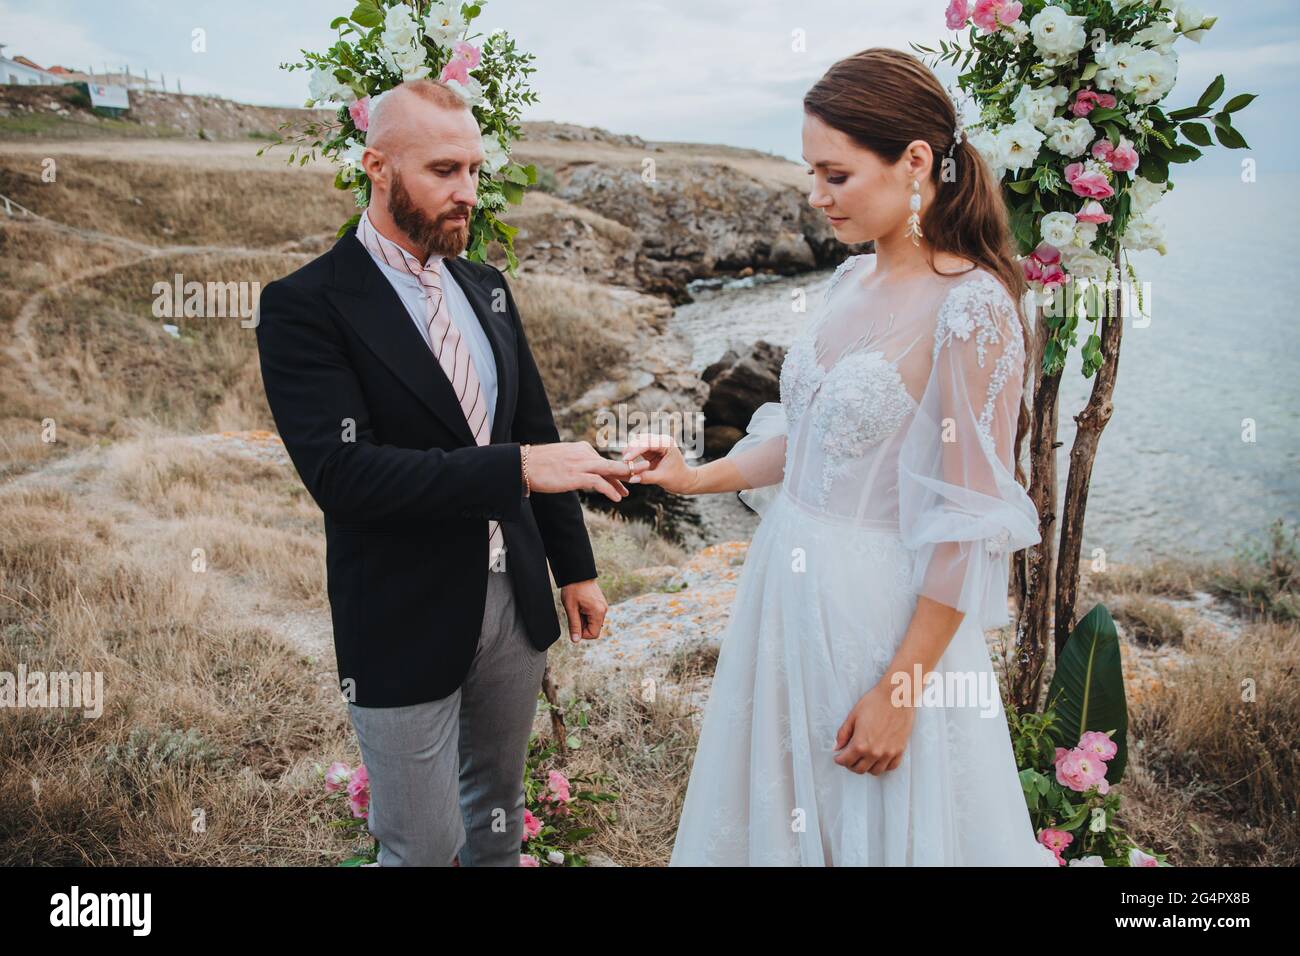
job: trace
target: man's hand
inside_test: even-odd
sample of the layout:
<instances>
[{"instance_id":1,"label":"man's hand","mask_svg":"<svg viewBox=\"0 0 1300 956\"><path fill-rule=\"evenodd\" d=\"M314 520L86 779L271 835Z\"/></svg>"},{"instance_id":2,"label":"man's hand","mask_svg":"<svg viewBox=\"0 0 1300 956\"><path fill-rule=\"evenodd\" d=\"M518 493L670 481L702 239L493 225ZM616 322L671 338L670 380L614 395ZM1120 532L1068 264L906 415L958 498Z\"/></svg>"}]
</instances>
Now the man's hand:
<instances>
[{"instance_id":1,"label":"man's hand","mask_svg":"<svg viewBox=\"0 0 1300 956\"><path fill-rule=\"evenodd\" d=\"M595 579L568 584L561 588L561 600L568 618L571 642L576 643L580 639L593 640L599 637L608 606L601 590Z\"/></svg>"},{"instance_id":2,"label":"man's hand","mask_svg":"<svg viewBox=\"0 0 1300 956\"><path fill-rule=\"evenodd\" d=\"M631 463L606 459L586 441L530 444L528 465L530 486L533 492L552 493L582 490L602 493L617 503L630 493L620 479L627 479L651 467L648 461Z\"/></svg>"}]
</instances>

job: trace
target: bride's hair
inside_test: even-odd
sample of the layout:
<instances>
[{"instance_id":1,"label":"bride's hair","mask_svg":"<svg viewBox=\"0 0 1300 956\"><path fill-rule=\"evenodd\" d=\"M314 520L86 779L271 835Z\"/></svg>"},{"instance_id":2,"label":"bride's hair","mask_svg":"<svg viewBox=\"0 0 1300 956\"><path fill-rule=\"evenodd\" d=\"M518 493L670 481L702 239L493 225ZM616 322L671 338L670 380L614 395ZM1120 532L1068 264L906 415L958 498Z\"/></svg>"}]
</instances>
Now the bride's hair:
<instances>
[{"instance_id":1,"label":"bride's hair","mask_svg":"<svg viewBox=\"0 0 1300 956\"><path fill-rule=\"evenodd\" d=\"M1025 383L1035 354L1022 302L1028 287L1014 253L1008 218L1000 187L987 164L965 136L952 151L952 172L947 183L943 180L944 160L953 146L957 119L953 102L935 74L916 57L903 51L875 46L834 63L804 97L804 109L890 164L898 161L912 141L925 140L935 154L930 177L936 196L922 213L921 229L933 252L950 252L984 267L1002 281L1014 299L1025 341ZM1020 461L1021 444L1030 422L1025 397L1021 399L1014 450L1016 479L1026 484ZM932 257L929 265L935 273L940 274Z\"/></svg>"}]
</instances>

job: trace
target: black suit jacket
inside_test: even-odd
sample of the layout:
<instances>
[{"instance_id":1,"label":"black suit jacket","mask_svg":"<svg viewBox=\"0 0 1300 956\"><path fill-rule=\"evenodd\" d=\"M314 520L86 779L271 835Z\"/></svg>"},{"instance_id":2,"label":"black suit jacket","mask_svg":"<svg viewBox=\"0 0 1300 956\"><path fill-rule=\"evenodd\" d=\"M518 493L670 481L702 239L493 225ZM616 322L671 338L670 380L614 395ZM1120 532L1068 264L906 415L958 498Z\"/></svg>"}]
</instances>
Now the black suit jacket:
<instances>
[{"instance_id":1,"label":"black suit jacket","mask_svg":"<svg viewBox=\"0 0 1300 956\"><path fill-rule=\"evenodd\" d=\"M545 650L560 634L546 562L559 586L597 577L577 493L523 495L519 444L558 441L550 406L509 289L499 269L458 258L445 263L473 307L492 345L499 386L490 443L477 447L451 384L392 287L352 229L326 254L263 289L256 331L264 386L274 420L297 472L324 515L328 584L340 688L358 706L391 707L442 699L460 687L475 652L485 607L488 567L488 518L501 521L508 568L532 645Z\"/></svg>"}]
</instances>

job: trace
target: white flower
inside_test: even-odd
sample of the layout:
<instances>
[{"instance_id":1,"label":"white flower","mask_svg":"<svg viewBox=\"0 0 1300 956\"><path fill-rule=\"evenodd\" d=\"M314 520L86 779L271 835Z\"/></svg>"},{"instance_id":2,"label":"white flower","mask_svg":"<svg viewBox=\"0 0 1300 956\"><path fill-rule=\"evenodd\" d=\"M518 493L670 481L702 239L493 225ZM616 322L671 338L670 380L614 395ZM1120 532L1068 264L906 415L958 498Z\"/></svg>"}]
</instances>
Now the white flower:
<instances>
[{"instance_id":1,"label":"white flower","mask_svg":"<svg viewBox=\"0 0 1300 956\"><path fill-rule=\"evenodd\" d=\"M350 141L348 147L337 154L337 160L343 168L344 181L352 181L362 169L362 156L365 149L365 145Z\"/></svg>"},{"instance_id":2,"label":"white flower","mask_svg":"<svg viewBox=\"0 0 1300 956\"><path fill-rule=\"evenodd\" d=\"M1087 42L1087 36L1085 28L1086 16L1070 16L1061 7L1049 6L1033 17L1029 25L1037 49L1043 56L1046 62L1053 65L1061 65L1083 49Z\"/></svg>"},{"instance_id":3,"label":"white flower","mask_svg":"<svg viewBox=\"0 0 1300 956\"><path fill-rule=\"evenodd\" d=\"M1003 126L997 133L999 153L999 164L1008 169L1027 169L1033 166L1039 154L1045 135L1025 120Z\"/></svg>"},{"instance_id":4,"label":"white flower","mask_svg":"<svg viewBox=\"0 0 1300 956\"><path fill-rule=\"evenodd\" d=\"M1085 248L1090 248L1096 240L1099 226L1095 223L1078 223L1075 232L1075 240L1076 244Z\"/></svg>"},{"instance_id":5,"label":"white flower","mask_svg":"<svg viewBox=\"0 0 1300 956\"><path fill-rule=\"evenodd\" d=\"M556 850L552 850L548 852L547 858L549 863L556 865L562 865L565 859L564 854L560 851Z\"/></svg>"},{"instance_id":6,"label":"white flower","mask_svg":"<svg viewBox=\"0 0 1300 956\"><path fill-rule=\"evenodd\" d=\"M1132 78L1130 73L1135 59L1140 54L1149 51L1130 43L1117 43L1108 45L1095 57L1099 68L1094 79L1096 87L1103 90L1119 89L1122 93L1132 92Z\"/></svg>"},{"instance_id":7,"label":"white flower","mask_svg":"<svg viewBox=\"0 0 1300 956\"><path fill-rule=\"evenodd\" d=\"M1205 32L1212 28L1217 21L1217 17L1210 17L1198 8L1181 0L1175 0L1173 11L1178 32L1194 42L1200 43L1204 36Z\"/></svg>"},{"instance_id":8,"label":"white flower","mask_svg":"<svg viewBox=\"0 0 1300 956\"><path fill-rule=\"evenodd\" d=\"M424 34L441 47L449 47L462 37L468 24L460 13L460 3L441 2L434 5L430 12Z\"/></svg>"},{"instance_id":9,"label":"white flower","mask_svg":"<svg viewBox=\"0 0 1300 956\"><path fill-rule=\"evenodd\" d=\"M1132 44L1150 47L1161 51L1171 49L1177 38L1177 34L1170 23L1166 21L1156 21L1134 35L1132 39Z\"/></svg>"},{"instance_id":10,"label":"white flower","mask_svg":"<svg viewBox=\"0 0 1300 956\"><path fill-rule=\"evenodd\" d=\"M1150 211L1163 196L1168 187L1168 183L1154 183L1138 175L1129 187L1131 215L1140 216Z\"/></svg>"},{"instance_id":11,"label":"white flower","mask_svg":"<svg viewBox=\"0 0 1300 956\"><path fill-rule=\"evenodd\" d=\"M1055 78L1057 72L1055 68L1044 64L1035 64L1031 70L1031 74L1034 80L1041 82Z\"/></svg>"},{"instance_id":12,"label":"white flower","mask_svg":"<svg viewBox=\"0 0 1300 956\"><path fill-rule=\"evenodd\" d=\"M1030 31L1028 26L1022 19L1018 19L1004 28L1010 39L1013 47L1019 47L1029 35Z\"/></svg>"},{"instance_id":13,"label":"white flower","mask_svg":"<svg viewBox=\"0 0 1300 956\"><path fill-rule=\"evenodd\" d=\"M1121 13L1126 8L1136 5L1145 0L1110 0L1113 12L1117 14Z\"/></svg>"},{"instance_id":14,"label":"white flower","mask_svg":"<svg viewBox=\"0 0 1300 956\"><path fill-rule=\"evenodd\" d=\"M1060 211L1047 214L1042 218L1040 226L1043 240L1058 248L1068 246L1074 243L1077 220L1075 216L1067 212Z\"/></svg>"},{"instance_id":15,"label":"white flower","mask_svg":"<svg viewBox=\"0 0 1300 956\"><path fill-rule=\"evenodd\" d=\"M349 104L357 98L351 88L337 80L334 74L334 69L329 67L319 67L311 73L309 80L309 96L311 103L330 102L341 102Z\"/></svg>"},{"instance_id":16,"label":"white flower","mask_svg":"<svg viewBox=\"0 0 1300 956\"><path fill-rule=\"evenodd\" d=\"M1164 52L1149 49L1136 57L1130 71L1130 79L1135 97L1135 102L1139 104L1149 104L1158 102L1171 91L1177 79L1178 69L1177 54L1172 50Z\"/></svg>"},{"instance_id":17,"label":"white flower","mask_svg":"<svg viewBox=\"0 0 1300 956\"><path fill-rule=\"evenodd\" d=\"M396 53L403 49L411 47L417 43L419 34L419 26L412 14L411 8L402 3L388 8L385 16L384 29L381 35L381 41L385 47Z\"/></svg>"},{"instance_id":18,"label":"white flower","mask_svg":"<svg viewBox=\"0 0 1300 956\"><path fill-rule=\"evenodd\" d=\"M995 179L1000 181L1007 170L1001 159L1001 149L996 134L985 125L972 130L967 130L967 139L985 161L989 167Z\"/></svg>"},{"instance_id":19,"label":"white flower","mask_svg":"<svg viewBox=\"0 0 1300 956\"><path fill-rule=\"evenodd\" d=\"M1070 867L1078 866L1083 867L1104 867L1104 862L1101 856L1097 855L1088 856L1069 860L1067 866Z\"/></svg>"},{"instance_id":20,"label":"white flower","mask_svg":"<svg viewBox=\"0 0 1300 956\"><path fill-rule=\"evenodd\" d=\"M1021 87L1011 105L1017 119L1027 121L1040 130L1044 130L1049 122L1055 117L1057 112L1069 100L1069 88L1060 85L1038 88L1034 88L1027 85Z\"/></svg>"},{"instance_id":21,"label":"white flower","mask_svg":"<svg viewBox=\"0 0 1300 956\"><path fill-rule=\"evenodd\" d=\"M456 79L448 79L445 84L465 100L472 108L485 102L481 84L475 77L469 76L467 85L463 85Z\"/></svg>"},{"instance_id":22,"label":"white flower","mask_svg":"<svg viewBox=\"0 0 1300 956\"><path fill-rule=\"evenodd\" d=\"M1070 274L1078 277L1104 279L1111 266L1110 260L1096 252L1077 245L1072 245L1061 248L1062 263Z\"/></svg>"},{"instance_id":23,"label":"white flower","mask_svg":"<svg viewBox=\"0 0 1300 956\"><path fill-rule=\"evenodd\" d=\"M1165 256L1167 252L1163 228L1159 223L1148 215L1132 216L1120 241L1123 246L1133 251L1154 250Z\"/></svg>"},{"instance_id":24,"label":"white flower","mask_svg":"<svg viewBox=\"0 0 1300 956\"><path fill-rule=\"evenodd\" d=\"M1086 152L1096 136L1094 128L1086 118L1081 117L1074 120L1057 117L1050 121L1045 130L1048 135L1047 143L1054 150L1070 158L1077 158Z\"/></svg>"},{"instance_id":25,"label":"white flower","mask_svg":"<svg viewBox=\"0 0 1300 956\"><path fill-rule=\"evenodd\" d=\"M509 161L509 152L502 147L496 137L492 136L483 142L485 158L483 168L487 173L492 174L504 167Z\"/></svg>"}]
</instances>

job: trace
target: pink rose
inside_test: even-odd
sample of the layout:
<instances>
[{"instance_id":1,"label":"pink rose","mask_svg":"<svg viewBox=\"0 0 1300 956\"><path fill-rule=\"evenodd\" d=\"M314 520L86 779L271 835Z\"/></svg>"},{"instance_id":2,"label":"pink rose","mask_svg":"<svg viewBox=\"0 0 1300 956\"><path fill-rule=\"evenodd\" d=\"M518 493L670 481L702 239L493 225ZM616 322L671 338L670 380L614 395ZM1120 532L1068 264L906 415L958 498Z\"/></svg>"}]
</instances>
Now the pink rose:
<instances>
[{"instance_id":1,"label":"pink rose","mask_svg":"<svg viewBox=\"0 0 1300 956\"><path fill-rule=\"evenodd\" d=\"M1128 172L1136 169L1141 159L1132 144L1127 138L1121 137L1121 142L1112 152L1109 161L1110 168L1117 172Z\"/></svg>"},{"instance_id":2,"label":"pink rose","mask_svg":"<svg viewBox=\"0 0 1300 956\"><path fill-rule=\"evenodd\" d=\"M1065 866L1066 862L1061 855L1062 851L1073 841L1073 836L1067 832L1051 828L1045 828L1038 834L1038 842L1049 849L1056 858L1058 865Z\"/></svg>"},{"instance_id":3,"label":"pink rose","mask_svg":"<svg viewBox=\"0 0 1300 956\"><path fill-rule=\"evenodd\" d=\"M368 772L363 764L356 769L347 785L347 792L352 813L355 818L365 818L368 814L368 807L370 798Z\"/></svg>"},{"instance_id":4,"label":"pink rose","mask_svg":"<svg viewBox=\"0 0 1300 956\"><path fill-rule=\"evenodd\" d=\"M969 6L967 0L951 0L946 13L946 24L949 29L955 31L963 29L970 16Z\"/></svg>"},{"instance_id":5,"label":"pink rose","mask_svg":"<svg viewBox=\"0 0 1300 956\"><path fill-rule=\"evenodd\" d=\"M1068 277L1061 264L1061 255L1059 249L1044 240L1023 263L1024 274L1027 281L1041 283L1045 291L1051 291L1068 281ZM1064 748L1057 748L1057 760L1066 752Z\"/></svg>"},{"instance_id":6,"label":"pink rose","mask_svg":"<svg viewBox=\"0 0 1300 956\"><path fill-rule=\"evenodd\" d=\"M1112 94L1099 93L1093 90L1080 90L1071 108L1074 116L1079 117L1087 117L1095 107L1114 108L1117 102L1116 98Z\"/></svg>"},{"instance_id":7,"label":"pink rose","mask_svg":"<svg viewBox=\"0 0 1300 956\"><path fill-rule=\"evenodd\" d=\"M1094 754L1075 748L1060 756L1055 764L1057 781L1077 792L1085 792L1096 787L1101 794L1108 793L1109 785L1105 779L1105 763Z\"/></svg>"},{"instance_id":8,"label":"pink rose","mask_svg":"<svg viewBox=\"0 0 1300 956\"><path fill-rule=\"evenodd\" d=\"M368 130L370 97L366 96L359 99L348 107L348 111L355 125L358 130L364 132Z\"/></svg>"},{"instance_id":9,"label":"pink rose","mask_svg":"<svg viewBox=\"0 0 1300 956\"><path fill-rule=\"evenodd\" d=\"M467 61L459 58L453 58L444 68L440 76L440 80L445 83L453 79L462 84L467 84L469 68Z\"/></svg>"},{"instance_id":10,"label":"pink rose","mask_svg":"<svg viewBox=\"0 0 1300 956\"><path fill-rule=\"evenodd\" d=\"M478 67L481 61L481 50L470 43L462 40L457 42L453 48L456 58L460 59L466 63L468 68L472 70Z\"/></svg>"},{"instance_id":11,"label":"pink rose","mask_svg":"<svg viewBox=\"0 0 1300 956\"><path fill-rule=\"evenodd\" d=\"M1022 4L1017 0L977 0L972 16L973 22L985 33L994 33L1001 27L1014 22L1020 17L1022 10Z\"/></svg>"},{"instance_id":12,"label":"pink rose","mask_svg":"<svg viewBox=\"0 0 1300 956\"><path fill-rule=\"evenodd\" d=\"M1159 867L1159 861L1153 856L1147 854L1135 847L1130 850L1128 861L1130 867Z\"/></svg>"},{"instance_id":13,"label":"pink rose","mask_svg":"<svg viewBox=\"0 0 1300 956\"><path fill-rule=\"evenodd\" d=\"M1111 222L1113 218L1110 214L1106 213L1100 203L1094 200L1087 201L1076 216L1077 222L1100 224Z\"/></svg>"},{"instance_id":14,"label":"pink rose","mask_svg":"<svg viewBox=\"0 0 1300 956\"><path fill-rule=\"evenodd\" d=\"M325 774L325 792L333 792L343 789L347 784L351 775L351 770L345 763L336 761L330 765Z\"/></svg>"},{"instance_id":15,"label":"pink rose","mask_svg":"<svg viewBox=\"0 0 1300 956\"><path fill-rule=\"evenodd\" d=\"M524 809L524 839L525 841L534 837L542 830L542 821L526 808Z\"/></svg>"},{"instance_id":16,"label":"pink rose","mask_svg":"<svg viewBox=\"0 0 1300 956\"><path fill-rule=\"evenodd\" d=\"M1091 199L1107 199L1114 195L1114 190L1107 180L1105 174L1098 170L1091 171L1082 163L1072 163L1066 167L1065 173L1067 182L1071 187L1076 195Z\"/></svg>"},{"instance_id":17,"label":"pink rose","mask_svg":"<svg viewBox=\"0 0 1300 956\"><path fill-rule=\"evenodd\" d=\"M540 864L537 858L528 854L521 854L519 864L520 867L540 867Z\"/></svg>"},{"instance_id":18,"label":"pink rose","mask_svg":"<svg viewBox=\"0 0 1300 956\"><path fill-rule=\"evenodd\" d=\"M1087 731L1081 737L1078 745L1078 749L1091 753L1103 760L1108 761L1117 754L1118 746L1107 733L1096 731Z\"/></svg>"}]
</instances>

